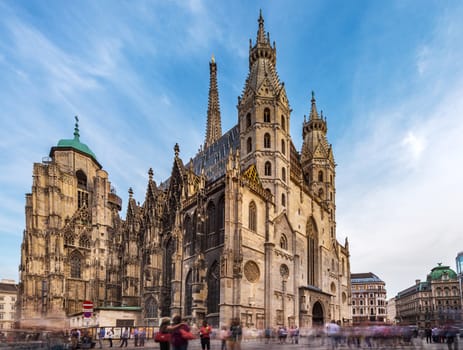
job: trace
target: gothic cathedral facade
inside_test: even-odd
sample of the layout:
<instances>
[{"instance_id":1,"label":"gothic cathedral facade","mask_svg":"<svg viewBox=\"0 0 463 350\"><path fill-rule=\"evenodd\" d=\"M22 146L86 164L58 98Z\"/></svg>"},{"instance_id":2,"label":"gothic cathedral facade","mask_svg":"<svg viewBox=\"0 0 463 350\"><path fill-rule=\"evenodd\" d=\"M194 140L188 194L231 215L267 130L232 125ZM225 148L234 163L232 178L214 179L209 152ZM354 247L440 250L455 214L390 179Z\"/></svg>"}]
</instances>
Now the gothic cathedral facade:
<instances>
[{"instance_id":1,"label":"gothic cathedral facade","mask_svg":"<svg viewBox=\"0 0 463 350\"><path fill-rule=\"evenodd\" d=\"M291 111L285 89L276 71L276 49L264 27L264 18L259 15L256 43L250 42L248 75L243 92L239 98L237 125L222 134L217 77L217 65L213 58L210 63L210 81L205 142L195 156L186 163L180 158L180 147L175 144L171 177L157 186L150 168L144 202L139 205L130 189L125 220L120 217L122 202L111 187L108 176L89 147L81 143L77 120L73 139L60 140L50 151L50 158L34 165L32 191L26 195L26 224L21 251L19 297L20 324L43 326L45 321L65 323L70 316L81 313L84 300L93 300L95 309L109 307L134 307L140 310L139 325L177 313L195 323L205 319L215 326L227 324L231 318L238 317L245 326L259 328L278 325L308 327L332 320L350 321L350 272L348 243L340 244L336 237L336 214L335 162L331 145L327 142L327 120L318 111L313 93L308 119L304 117L302 129L303 143L300 152L294 146L290 133Z\"/></svg>"}]
</instances>

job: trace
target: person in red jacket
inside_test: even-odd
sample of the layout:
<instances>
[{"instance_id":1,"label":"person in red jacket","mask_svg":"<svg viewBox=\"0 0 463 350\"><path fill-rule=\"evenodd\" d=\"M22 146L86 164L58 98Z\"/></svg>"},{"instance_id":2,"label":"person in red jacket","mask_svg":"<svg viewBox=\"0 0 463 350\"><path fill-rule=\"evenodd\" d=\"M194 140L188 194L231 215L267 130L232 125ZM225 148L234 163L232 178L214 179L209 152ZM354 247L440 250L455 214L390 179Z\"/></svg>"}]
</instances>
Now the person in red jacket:
<instances>
[{"instance_id":1,"label":"person in red jacket","mask_svg":"<svg viewBox=\"0 0 463 350\"><path fill-rule=\"evenodd\" d=\"M200 336L201 346L202 350L210 350L210 336L212 332L212 329L210 325L209 326L206 320L204 320L200 329Z\"/></svg>"}]
</instances>

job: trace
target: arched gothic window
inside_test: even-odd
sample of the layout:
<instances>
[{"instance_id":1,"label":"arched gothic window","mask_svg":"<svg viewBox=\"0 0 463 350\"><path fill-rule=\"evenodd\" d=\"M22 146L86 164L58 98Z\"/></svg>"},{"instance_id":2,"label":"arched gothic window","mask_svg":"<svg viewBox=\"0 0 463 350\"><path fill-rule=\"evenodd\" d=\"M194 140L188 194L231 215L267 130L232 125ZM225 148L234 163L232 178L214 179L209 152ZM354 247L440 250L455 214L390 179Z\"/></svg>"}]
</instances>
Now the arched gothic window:
<instances>
[{"instance_id":1,"label":"arched gothic window","mask_svg":"<svg viewBox=\"0 0 463 350\"><path fill-rule=\"evenodd\" d=\"M145 313L146 311L145 317L148 319L156 318L158 315L158 306L154 298L150 297L145 303Z\"/></svg>"},{"instance_id":2,"label":"arched gothic window","mask_svg":"<svg viewBox=\"0 0 463 350\"><path fill-rule=\"evenodd\" d=\"M264 122L266 123L270 123L270 110L269 108L265 108L264 111Z\"/></svg>"},{"instance_id":3,"label":"arched gothic window","mask_svg":"<svg viewBox=\"0 0 463 350\"><path fill-rule=\"evenodd\" d=\"M74 242L75 238L73 233L71 232L66 232L64 235L64 239L65 245L74 245Z\"/></svg>"},{"instance_id":4,"label":"arched gothic window","mask_svg":"<svg viewBox=\"0 0 463 350\"><path fill-rule=\"evenodd\" d=\"M284 115L281 115L281 126L284 131L286 131L286 124Z\"/></svg>"},{"instance_id":5,"label":"arched gothic window","mask_svg":"<svg viewBox=\"0 0 463 350\"><path fill-rule=\"evenodd\" d=\"M249 205L249 229L252 231L256 232L257 220L257 210L256 205L254 201L250 201L252 202Z\"/></svg>"},{"instance_id":6,"label":"arched gothic window","mask_svg":"<svg viewBox=\"0 0 463 350\"><path fill-rule=\"evenodd\" d=\"M281 150L284 155L286 154L286 148L285 141L283 138L281 141Z\"/></svg>"},{"instance_id":7,"label":"arched gothic window","mask_svg":"<svg viewBox=\"0 0 463 350\"><path fill-rule=\"evenodd\" d=\"M265 176L271 176L272 174L272 167L271 162L267 161L265 164L264 168L264 172Z\"/></svg>"},{"instance_id":8,"label":"arched gothic window","mask_svg":"<svg viewBox=\"0 0 463 350\"><path fill-rule=\"evenodd\" d=\"M86 190L87 188L87 177L85 173L81 170L78 170L76 173L77 181L77 185L78 187Z\"/></svg>"},{"instance_id":9,"label":"arched gothic window","mask_svg":"<svg viewBox=\"0 0 463 350\"><path fill-rule=\"evenodd\" d=\"M82 259L82 255L77 251L75 251L71 253L70 260L70 272L71 278L81 278Z\"/></svg>"},{"instance_id":10,"label":"arched gothic window","mask_svg":"<svg viewBox=\"0 0 463 350\"><path fill-rule=\"evenodd\" d=\"M207 215L206 236L207 240L206 249L217 246L217 234L215 206L211 201L208 205L207 210Z\"/></svg>"},{"instance_id":11,"label":"arched gothic window","mask_svg":"<svg viewBox=\"0 0 463 350\"><path fill-rule=\"evenodd\" d=\"M264 148L271 148L271 139L270 134L266 133L265 132L264 139Z\"/></svg>"},{"instance_id":12,"label":"arched gothic window","mask_svg":"<svg viewBox=\"0 0 463 350\"><path fill-rule=\"evenodd\" d=\"M91 247L91 243L89 238L87 234L83 234L80 238L79 241L79 246L85 248L89 248Z\"/></svg>"},{"instance_id":13,"label":"arched gothic window","mask_svg":"<svg viewBox=\"0 0 463 350\"><path fill-rule=\"evenodd\" d=\"M191 315L192 313L192 271L190 270L187 275L186 277L185 286L185 294L184 299L185 311L185 315Z\"/></svg>"},{"instance_id":14,"label":"arched gothic window","mask_svg":"<svg viewBox=\"0 0 463 350\"><path fill-rule=\"evenodd\" d=\"M318 173L318 180L319 182L323 182L323 171L320 170Z\"/></svg>"},{"instance_id":15,"label":"arched gothic window","mask_svg":"<svg viewBox=\"0 0 463 350\"><path fill-rule=\"evenodd\" d=\"M252 139L250 136L247 140L247 153L253 152L252 151Z\"/></svg>"},{"instance_id":16,"label":"arched gothic window","mask_svg":"<svg viewBox=\"0 0 463 350\"><path fill-rule=\"evenodd\" d=\"M251 125L251 115L249 112L246 116L246 128L249 128Z\"/></svg>"},{"instance_id":17,"label":"arched gothic window","mask_svg":"<svg viewBox=\"0 0 463 350\"><path fill-rule=\"evenodd\" d=\"M286 182L286 168L284 167L282 167L282 178L283 182Z\"/></svg>"},{"instance_id":18,"label":"arched gothic window","mask_svg":"<svg viewBox=\"0 0 463 350\"><path fill-rule=\"evenodd\" d=\"M220 286L219 265L216 260L212 265L208 274L207 283L208 287L207 306L207 313L216 313L219 311L218 308L220 301Z\"/></svg>"},{"instance_id":19,"label":"arched gothic window","mask_svg":"<svg viewBox=\"0 0 463 350\"><path fill-rule=\"evenodd\" d=\"M288 242L286 236L283 234L281 234L280 241L280 248L287 250L288 248Z\"/></svg>"},{"instance_id":20,"label":"arched gothic window","mask_svg":"<svg viewBox=\"0 0 463 350\"><path fill-rule=\"evenodd\" d=\"M286 197L284 193L281 195L281 204L284 208L286 205Z\"/></svg>"},{"instance_id":21,"label":"arched gothic window","mask_svg":"<svg viewBox=\"0 0 463 350\"><path fill-rule=\"evenodd\" d=\"M219 230L219 244L223 244L224 242L224 228L225 208L225 201L223 195L219 200L218 205L218 209L217 226Z\"/></svg>"},{"instance_id":22,"label":"arched gothic window","mask_svg":"<svg viewBox=\"0 0 463 350\"><path fill-rule=\"evenodd\" d=\"M185 253L188 257L194 254L193 230L193 228L192 221L190 217L191 216L186 216L184 223L185 230L185 234L184 245Z\"/></svg>"}]
</instances>

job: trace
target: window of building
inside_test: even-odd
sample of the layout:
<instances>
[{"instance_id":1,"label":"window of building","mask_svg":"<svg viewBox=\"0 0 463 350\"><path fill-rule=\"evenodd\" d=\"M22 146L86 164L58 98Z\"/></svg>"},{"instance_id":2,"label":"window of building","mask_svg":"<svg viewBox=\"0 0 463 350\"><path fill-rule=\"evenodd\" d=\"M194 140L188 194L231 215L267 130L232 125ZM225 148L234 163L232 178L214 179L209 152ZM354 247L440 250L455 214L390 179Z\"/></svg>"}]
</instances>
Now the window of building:
<instances>
[{"instance_id":1,"label":"window of building","mask_svg":"<svg viewBox=\"0 0 463 350\"><path fill-rule=\"evenodd\" d=\"M286 199L285 194L282 194L281 197L281 203L284 208L286 205Z\"/></svg>"},{"instance_id":2,"label":"window of building","mask_svg":"<svg viewBox=\"0 0 463 350\"><path fill-rule=\"evenodd\" d=\"M270 110L269 108L265 108L264 111L264 122L266 123L270 123Z\"/></svg>"},{"instance_id":3,"label":"window of building","mask_svg":"<svg viewBox=\"0 0 463 350\"><path fill-rule=\"evenodd\" d=\"M0 304L0 310L3 310L4 308L4 304Z\"/></svg>"},{"instance_id":4,"label":"window of building","mask_svg":"<svg viewBox=\"0 0 463 350\"><path fill-rule=\"evenodd\" d=\"M150 297L145 303L145 310L146 314L145 317L148 318L156 318L158 314L158 306L154 298Z\"/></svg>"},{"instance_id":5,"label":"window of building","mask_svg":"<svg viewBox=\"0 0 463 350\"><path fill-rule=\"evenodd\" d=\"M77 185L78 187L86 190L87 188L87 177L85 173L81 170L78 170L76 173L77 181Z\"/></svg>"},{"instance_id":6,"label":"window of building","mask_svg":"<svg viewBox=\"0 0 463 350\"><path fill-rule=\"evenodd\" d=\"M318 182L323 182L323 171L320 170L318 173Z\"/></svg>"},{"instance_id":7,"label":"window of building","mask_svg":"<svg viewBox=\"0 0 463 350\"><path fill-rule=\"evenodd\" d=\"M207 282L208 290L207 303L207 307L208 313L215 313L219 312L218 307L220 303L220 286L219 265L216 260L212 265L209 272Z\"/></svg>"},{"instance_id":8,"label":"window of building","mask_svg":"<svg viewBox=\"0 0 463 350\"><path fill-rule=\"evenodd\" d=\"M282 167L282 178L283 182L286 182L286 168L284 167Z\"/></svg>"},{"instance_id":9,"label":"window of building","mask_svg":"<svg viewBox=\"0 0 463 350\"><path fill-rule=\"evenodd\" d=\"M283 234L281 234L280 241L280 247L283 249L287 250L288 248L288 242L286 236Z\"/></svg>"},{"instance_id":10,"label":"window of building","mask_svg":"<svg viewBox=\"0 0 463 350\"><path fill-rule=\"evenodd\" d=\"M281 149L283 154L285 155L286 153L286 149L285 140L282 139L281 142Z\"/></svg>"},{"instance_id":11,"label":"window of building","mask_svg":"<svg viewBox=\"0 0 463 350\"><path fill-rule=\"evenodd\" d=\"M281 126L284 131L286 131L286 123L284 115L282 115L281 118Z\"/></svg>"},{"instance_id":12,"label":"window of building","mask_svg":"<svg viewBox=\"0 0 463 350\"><path fill-rule=\"evenodd\" d=\"M265 132L264 139L264 148L271 148L271 139L270 134L266 133Z\"/></svg>"},{"instance_id":13,"label":"window of building","mask_svg":"<svg viewBox=\"0 0 463 350\"><path fill-rule=\"evenodd\" d=\"M251 115L249 112L246 116L246 128L249 128L251 125Z\"/></svg>"},{"instance_id":14,"label":"window of building","mask_svg":"<svg viewBox=\"0 0 463 350\"><path fill-rule=\"evenodd\" d=\"M247 153L253 152L252 151L252 139L250 136L247 140Z\"/></svg>"},{"instance_id":15,"label":"window of building","mask_svg":"<svg viewBox=\"0 0 463 350\"><path fill-rule=\"evenodd\" d=\"M81 278L81 270L82 258L81 254L77 251L75 251L71 254L70 259L70 268L71 278Z\"/></svg>"},{"instance_id":16,"label":"window of building","mask_svg":"<svg viewBox=\"0 0 463 350\"><path fill-rule=\"evenodd\" d=\"M79 242L80 247L86 248L90 248L91 247L91 243L89 238L88 235L84 234L80 237Z\"/></svg>"},{"instance_id":17,"label":"window of building","mask_svg":"<svg viewBox=\"0 0 463 350\"><path fill-rule=\"evenodd\" d=\"M264 172L265 176L271 176L272 174L272 166L270 162L268 160L265 164L264 168Z\"/></svg>"},{"instance_id":18,"label":"window of building","mask_svg":"<svg viewBox=\"0 0 463 350\"><path fill-rule=\"evenodd\" d=\"M187 275L185 285L185 294L184 299L185 311L185 315L191 315L192 313L192 289L193 291L192 284L192 271L190 270Z\"/></svg>"},{"instance_id":19,"label":"window of building","mask_svg":"<svg viewBox=\"0 0 463 350\"><path fill-rule=\"evenodd\" d=\"M256 232L257 220L257 210L256 205L254 201L252 201L249 205L249 229L252 231Z\"/></svg>"}]
</instances>

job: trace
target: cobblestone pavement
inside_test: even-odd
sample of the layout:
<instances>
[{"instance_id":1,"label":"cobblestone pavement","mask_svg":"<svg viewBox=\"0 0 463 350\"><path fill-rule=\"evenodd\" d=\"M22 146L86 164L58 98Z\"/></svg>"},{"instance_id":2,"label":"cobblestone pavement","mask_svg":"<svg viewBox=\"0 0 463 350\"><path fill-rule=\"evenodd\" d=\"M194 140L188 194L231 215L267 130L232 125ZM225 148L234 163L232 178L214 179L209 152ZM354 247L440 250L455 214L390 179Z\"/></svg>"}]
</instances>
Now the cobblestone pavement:
<instances>
[{"instance_id":1,"label":"cobblestone pavement","mask_svg":"<svg viewBox=\"0 0 463 350\"><path fill-rule=\"evenodd\" d=\"M283 344L273 341L269 342L268 344L263 341L255 340L243 341L241 344L241 350L258 350L262 349L269 350L277 349L282 350L300 350L304 349L327 350L331 350L331 346L329 346L327 342L323 342L320 340L313 341L309 343L307 338L302 338L298 344L287 343ZM448 350L447 344L427 344L424 342L418 341L415 345L399 346L394 348L389 346L387 347L375 347L369 348L365 346L359 348L351 347L352 350L357 349L386 350L392 349L413 350ZM146 343L144 348L137 347L133 347L133 343L129 343L129 346L125 349L146 349L148 350L159 349L159 345L150 340ZM188 350L201 350L200 339L189 341ZM211 350L221 350L221 342L218 340L211 340ZM450 350L463 350L463 339L461 339L459 344ZM350 349L344 344L336 348L339 350ZM115 350L120 349L115 342ZM108 346L106 343L104 349ZM98 349L98 343L96 347Z\"/></svg>"}]
</instances>

